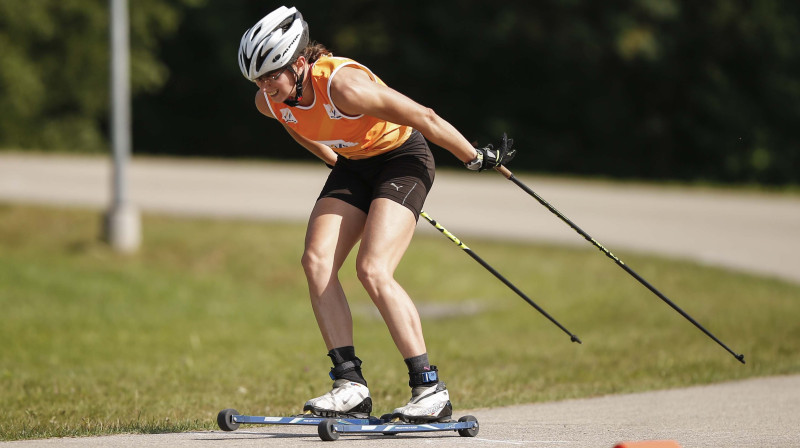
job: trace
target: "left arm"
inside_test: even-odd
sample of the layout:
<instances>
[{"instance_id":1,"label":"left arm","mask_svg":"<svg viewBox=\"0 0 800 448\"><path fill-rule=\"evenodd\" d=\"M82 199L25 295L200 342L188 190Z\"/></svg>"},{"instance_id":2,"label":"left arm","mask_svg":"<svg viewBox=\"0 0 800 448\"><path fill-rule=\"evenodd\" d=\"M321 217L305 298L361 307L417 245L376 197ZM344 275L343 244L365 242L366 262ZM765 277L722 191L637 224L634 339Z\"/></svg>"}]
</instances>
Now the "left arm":
<instances>
[{"instance_id":1,"label":"left arm","mask_svg":"<svg viewBox=\"0 0 800 448\"><path fill-rule=\"evenodd\" d=\"M477 156L477 151L455 127L439 116L430 108L421 105L391 88L382 85L370 79L367 73L360 69L351 67L344 67L331 81L331 98L339 110L348 115L370 115L393 123L414 127L433 143L447 150L464 163L469 162Z\"/></svg>"}]
</instances>

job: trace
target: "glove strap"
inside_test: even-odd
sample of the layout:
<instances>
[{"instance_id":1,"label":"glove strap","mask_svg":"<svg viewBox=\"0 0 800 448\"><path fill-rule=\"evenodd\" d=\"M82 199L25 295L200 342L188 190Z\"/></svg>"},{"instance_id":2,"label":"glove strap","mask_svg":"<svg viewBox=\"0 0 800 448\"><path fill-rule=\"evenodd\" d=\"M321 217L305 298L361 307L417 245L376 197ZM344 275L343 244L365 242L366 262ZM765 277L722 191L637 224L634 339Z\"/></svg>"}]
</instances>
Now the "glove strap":
<instances>
[{"instance_id":1,"label":"glove strap","mask_svg":"<svg viewBox=\"0 0 800 448\"><path fill-rule=\"evenodd\" d=\"M476 157L472 161L464 163L465 167L470 170L476 171L480 171L483 164L483 153L478 149Z\"/></svg>"}]
</instances>

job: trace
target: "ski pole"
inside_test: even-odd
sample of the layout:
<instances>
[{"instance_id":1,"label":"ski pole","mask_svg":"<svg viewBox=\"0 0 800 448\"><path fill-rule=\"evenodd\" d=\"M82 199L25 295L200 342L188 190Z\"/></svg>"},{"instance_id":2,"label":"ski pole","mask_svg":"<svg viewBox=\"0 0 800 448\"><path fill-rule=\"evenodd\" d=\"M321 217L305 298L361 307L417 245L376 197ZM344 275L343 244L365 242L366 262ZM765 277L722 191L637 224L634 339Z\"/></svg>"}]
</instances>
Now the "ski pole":
<instances>
[{"instance_id":1,"label":"ski pole","mask_svg":"<svg viewBox=\"0 0 800 448\"><path fill-rule=\"evenodd\" d=\"M541 204L563 221L584 238L591 243L624 270L662 300L722 347L743 364L745 363L744 354L737 354L683 310L629 267L616 256L579 227L540 196L515 177L512 172L504 166L500 165L494 169L537 200Z\"/></svg>"},{"instance_id":2,"label":"ski pole","mask_svg":"<svg viewBox=\"0 0 800 448\"><path fill-rule=\"evenodd\" d=\"M447 230L439 223L433 219L430 215L423 211L420 215L424 218L449 239L501 281L513 291L527 302L549 320L570 336L572 342L582 343L580 339L568 330L543 309L533 301L514 285L486 262L455 236Z\"/></svg>"}]
</instances>

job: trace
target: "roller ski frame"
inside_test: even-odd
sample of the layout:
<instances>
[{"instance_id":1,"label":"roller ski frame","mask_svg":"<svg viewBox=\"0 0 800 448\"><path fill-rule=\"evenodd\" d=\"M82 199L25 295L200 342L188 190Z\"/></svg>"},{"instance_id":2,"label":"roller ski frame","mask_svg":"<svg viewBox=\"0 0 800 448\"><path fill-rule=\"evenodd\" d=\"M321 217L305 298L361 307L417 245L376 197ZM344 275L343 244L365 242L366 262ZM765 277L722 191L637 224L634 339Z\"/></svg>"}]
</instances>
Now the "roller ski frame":
<instances>
[{"instance_id":1,"label":"roller ski frame","mask_svg":"<svg viewBox=\"0 0 800 448\"><path fill-rule=\"evenodd\" d=\"M218 425L222 431L235 431L242 424L279 425L296 425L317 426L319 437L325 441L335 441L343 434L371 434L394 435L402 433L412 433L454 431L463 437L475 437L479 431L479 424L476 418L470 415L464 416L457 421L418 423L408 423L391 419L389 413L379 418L374 417L364 418L349 418L345 417L333 418L317 416L310 414L288 417L250 416L242 415L234 409L226 409L219 412L217 420Z\"/></svg>"}]
</instances>

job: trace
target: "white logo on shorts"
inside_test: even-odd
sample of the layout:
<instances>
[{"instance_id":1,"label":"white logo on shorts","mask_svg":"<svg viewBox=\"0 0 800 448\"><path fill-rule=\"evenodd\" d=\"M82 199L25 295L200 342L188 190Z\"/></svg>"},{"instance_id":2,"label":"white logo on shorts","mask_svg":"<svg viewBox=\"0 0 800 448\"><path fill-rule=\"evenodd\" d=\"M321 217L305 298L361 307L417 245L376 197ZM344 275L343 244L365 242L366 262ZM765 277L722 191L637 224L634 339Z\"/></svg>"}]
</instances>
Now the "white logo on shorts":
<instances>
[{"instance_id":1,"label":"white logo on shorts","mask_svg":"<svg viewBox=\"0 0 800 448\"><path fill-rule=\"evenodd\" d=\"M391 186L395 187L397 191L400 191L398 190L404 186L400 185L399 186L394 183L390 183Z\"/></svg>"}]
</instances>

